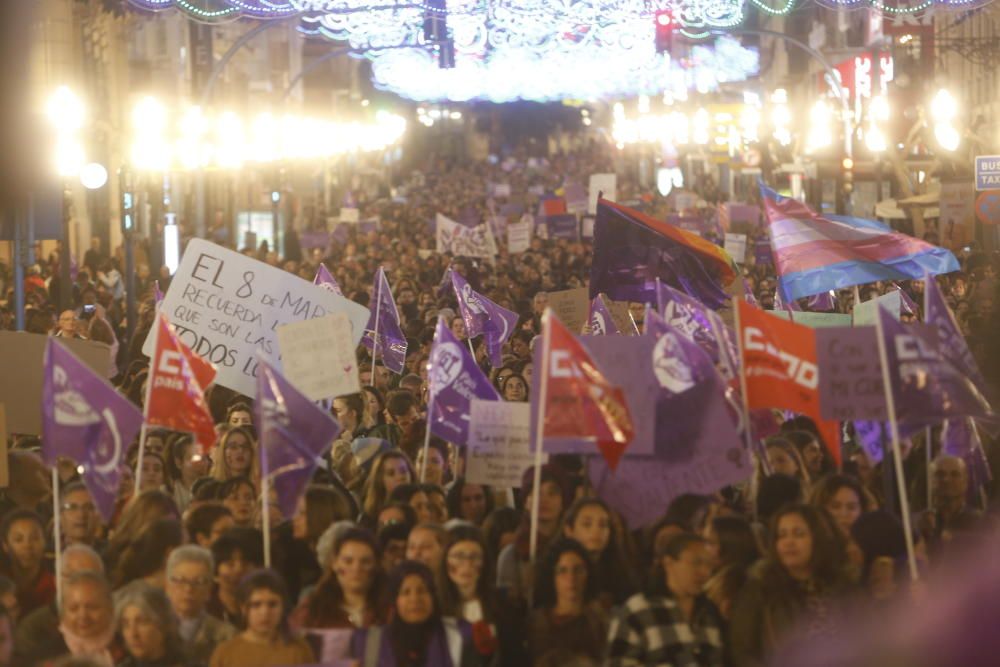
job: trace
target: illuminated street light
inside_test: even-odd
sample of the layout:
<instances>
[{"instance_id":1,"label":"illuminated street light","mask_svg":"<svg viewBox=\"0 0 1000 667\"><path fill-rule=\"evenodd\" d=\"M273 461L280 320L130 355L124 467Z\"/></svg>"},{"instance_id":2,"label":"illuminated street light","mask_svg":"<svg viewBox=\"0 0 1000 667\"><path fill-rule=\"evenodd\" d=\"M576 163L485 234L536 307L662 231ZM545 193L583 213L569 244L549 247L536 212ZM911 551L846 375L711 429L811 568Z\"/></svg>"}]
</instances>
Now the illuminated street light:
<instances>
[{"instance_id":1,"label":"illuminated street light","mask_svg":"<svg viewBox=\"0 0 1000 667\"><path fill-rule=\"evenodd\" d=\"M810 128L806 144L806 152L811 153L821 150L831 145L832 141L831 123L832 115L830 109L824 100L818 100L811 109L810 116Z\"/></svg>"},{"instance_id":2,"label":"illuminated street light","mask_svg":"<svg viewBox=\"0 0 1000 667\"><path fill-rule=\"evenodd\" d=\"M955 151L959 146L961 138L960 134L956 128L949 124L940 123L936 125L934 130L935 137L941 148L950 152Z\"/></svg>"},{"instance_id":3,"label":"illuminated street light","mask_svg":"<svg viewBox=\"0 0 1000 667\"><path fill-rule=\"evenodd\" d=\"M46 115L54 127L61 133L70 133L81 128L85 118L85 111L82 101L66 86L60 86L51 95L46 106Z\"/></svg>"},{"instance_id":4,"label":"illuminated street light","mask_svg":"<svg viewBox=\"0 0 1000 667\"><path fill-rule=\"evenodd\" d=\"M953 120L957 114L957 102L948 90L940 89L931 101L931 114L933 119L938 122L945 122Z\"/></svg>"},{"instance_id":5,"label":"illuminated street light","mask_svg":"<svg viewBox=\"0 0 1000 667\"><path fill-rule=\"evenodd\" d=\"M88 163L79 170L81 184L87 189L94 190L101 188L107 183L108 177L107 169L102 165L98 163Z\"/></svg>"}]
</instances>

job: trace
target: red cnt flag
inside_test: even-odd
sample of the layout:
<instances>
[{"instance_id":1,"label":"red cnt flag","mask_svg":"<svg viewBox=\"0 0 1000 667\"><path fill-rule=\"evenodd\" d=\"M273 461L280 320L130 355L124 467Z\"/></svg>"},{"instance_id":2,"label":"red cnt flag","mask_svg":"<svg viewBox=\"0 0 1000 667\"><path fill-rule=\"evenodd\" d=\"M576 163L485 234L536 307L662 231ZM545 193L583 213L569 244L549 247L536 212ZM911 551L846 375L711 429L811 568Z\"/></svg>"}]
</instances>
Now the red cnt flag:
<instances>
[{"instance_id":1,"label":"red cnt flag","mask_svg":"<svg viewBox=\"0 0 1000 667\"><path fill-rule=\"evenodd\" d=\"M192 433L205 452L214 445L216 438L214 423L203 392L214 379L216 372L214 366L197 355L181 342L175 331L163 314L158 313L156 343L151 360L145 414L146 422L150 425Z\"/></svg>"},{"instance_id":2,"label":"red cnt flag","mask_svg":"<svg viewBox=\"0 0 1000 667\"><path fill-rule=\"evenodd\" d=\"M610 469L614 470L634 435L632 420L622 388L611 384L599 370L584 347L549 310L544 317L543 328L547 327L548 352L547 377L541 379L546 382L544 438L594 438Z\"/></svg>"},{"instance_id":3,"label":"red cnt flag","mask_svg":"<svg viewBox=\"0 0 1000 667\"><path fill-rule=\"evenodd\" d=\"M808 416L814 420L835 462L840 466L839 422L820 418L819 370L817 360L815 331L811 328L775 317L741 300L737 300L740 346L742 357L742 371L745 375L748 406L751 410L765 408L782 408Z\"/></svg>"}]
</instances>

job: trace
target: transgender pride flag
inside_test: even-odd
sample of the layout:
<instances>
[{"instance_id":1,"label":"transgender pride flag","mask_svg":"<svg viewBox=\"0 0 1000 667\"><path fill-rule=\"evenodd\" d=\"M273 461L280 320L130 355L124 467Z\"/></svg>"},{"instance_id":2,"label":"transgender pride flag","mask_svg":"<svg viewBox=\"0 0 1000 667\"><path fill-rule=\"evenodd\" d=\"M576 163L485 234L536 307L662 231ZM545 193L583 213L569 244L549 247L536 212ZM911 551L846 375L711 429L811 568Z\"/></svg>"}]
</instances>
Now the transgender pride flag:
<instances>
[{"instance_id":1,"label":"transgender pride flag","mask_svg":"<svg viewBox=\"0 0 1000 667\"><path fill-rule=\"evenodd\" d=\"M770 228L771 242L777 271L786 302L832 290L883 280L919 279L927 274L936 275L960 270L958 262L950 251L895 231L879 222L847 216L821 216L799 201L781 196L761 183L761 194Z\"/></svg>"}]
</instances>

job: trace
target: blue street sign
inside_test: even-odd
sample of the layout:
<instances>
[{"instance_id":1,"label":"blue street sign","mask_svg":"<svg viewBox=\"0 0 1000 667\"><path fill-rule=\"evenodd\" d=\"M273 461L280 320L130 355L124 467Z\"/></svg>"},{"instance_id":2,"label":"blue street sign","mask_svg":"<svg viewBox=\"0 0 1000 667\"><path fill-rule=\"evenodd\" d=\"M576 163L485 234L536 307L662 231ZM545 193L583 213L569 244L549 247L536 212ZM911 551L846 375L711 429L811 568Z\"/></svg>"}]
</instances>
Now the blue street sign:
<instances>
[{"instance_id":1,"label":"blue street sign","mask_svg":"<svg viewBox=\"0 0 1000 667\"><path fill-rule=\"evenodd\" d=\"M975 160L976 191L980 191L1000 189L1000 155L993 155L991 156L977 156Z\"/></svg>"}]
</instances>

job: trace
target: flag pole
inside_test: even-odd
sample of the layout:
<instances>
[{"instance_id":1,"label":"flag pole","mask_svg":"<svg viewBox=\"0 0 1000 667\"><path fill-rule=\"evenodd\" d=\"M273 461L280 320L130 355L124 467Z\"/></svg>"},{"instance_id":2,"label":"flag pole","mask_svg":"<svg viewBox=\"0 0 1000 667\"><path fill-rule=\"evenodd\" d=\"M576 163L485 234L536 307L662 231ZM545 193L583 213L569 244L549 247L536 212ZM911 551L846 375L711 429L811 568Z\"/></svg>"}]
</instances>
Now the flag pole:
<instances>
[{"instance_id":1,"label":"flag pole","mask_svg":"<svg viewBox=\"0 0 1000 667\"><path fill-rule=\"evenodd\" d=\"M62 557L61 516L59 480L58 471L58 459L52 467L52 480L53 516L55 576L56 582L56 593L57 609L61 609L62 597L62 581L61 577Z\"/></svg>"},{"instance_id":2,"label":"flag pole","mask_svg":"<svg viewBox=\"0 0 1000 667\"><path fill-rule=\"evenodd\" d=\"M147 383L143 407L143 421L141 426L134 481L133 498L137 497L141 491L142 466L147 436L147 418L151 394L153 386L153 366L156 361L158 340L161 315L158 310L154 320L153 335L153 355L150 359L149 371L147 375Z\"/></svg>"},{"instance_id":3,"label":"flag pole","mask_svg":"<svg viewBox=\"0 0 1000 667\"><path fill-rule=\"evenodd\" d=\"M376 274L376 279L378 286L376 290L375 317L372 353L372 377L374 380L375 374L375 365L377 360L379 323L382 284L381 275L382 267L380 266Z\"/></svg>"},{"instance_id":4,"label":"flag pole","mask_svg":"<svg viewBox=\"0 0 1000 667\"><path fill-rule=\"evenodd\" d=\"M535 561L537 553L538 541L538 526L540 502L541 471L543 455L545 413L550 365L551 327L552 310L548 306L543 313L542 322L542 363L539 401L536 419L534 468L529 549L529 557L531 562Z\"/></svg>"},{"instance_id":5,"label":"flag pole","mask_svg":"<svg viewBox=\"0 0 1000 667\"><path fill-rule=\"evenodd\" d=\"M739 368L739 376L741 392L741 401L743 413L745 446L749 455L755 454L753 445L752 424L750 417L749 401L745 370L744 353L744 347L739 313L741 304L737 302L734 308L734 323L737 339L737 345L740 363ZM766 457L763 457L762 465L767 466ZM720 342L720 354L724 351L721 346L723 342Z\"/></svg>"},{"instance_id":6,"label":"flag pole","mask_svg":"<svg viewBox=\"0 0 1000 667\"><path fill-rule=\"evenodd\" d=\"M894 466L907 551L910 575L912 581L919 581L919 576L915 556L909 505L902 462L899 429L896 416L895 400L892 388L888 359L887 348L881 319L880 306L876 306L875 323L880 361L893 450Z\"/></svg>"},{"instance_id":7,"label":"flag pole","mask_svg":"<svg viewBox=\"0 0 1000 667\"><path fill-rule=\"evenodd\" d=\"M271 568L271 532L269 516L269 494L268 475L266 469L261 476L262 502L262 526L264 557L264 564L266 568ZM266 454L261 446L262 455L266 462Z\"/></svg>"},{"instance_id":8,"label":"flag pole","mask_svg":"<svg viewBox=\"0 0 1000 667\"><path fill-rule=\"evenodd\" d=\"M421 484L426 483L426 474L429 451L429 445L431 437L431 424L433 416L434 402L434 392L429 380L428 395L428 401L427 418L425 424L425 436L422 450L423 454L422 463L420 467L420 480Z\"/></svg>"}]
</instances>

